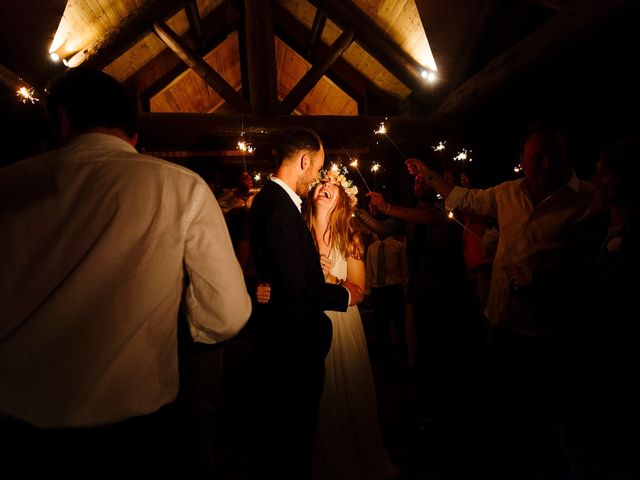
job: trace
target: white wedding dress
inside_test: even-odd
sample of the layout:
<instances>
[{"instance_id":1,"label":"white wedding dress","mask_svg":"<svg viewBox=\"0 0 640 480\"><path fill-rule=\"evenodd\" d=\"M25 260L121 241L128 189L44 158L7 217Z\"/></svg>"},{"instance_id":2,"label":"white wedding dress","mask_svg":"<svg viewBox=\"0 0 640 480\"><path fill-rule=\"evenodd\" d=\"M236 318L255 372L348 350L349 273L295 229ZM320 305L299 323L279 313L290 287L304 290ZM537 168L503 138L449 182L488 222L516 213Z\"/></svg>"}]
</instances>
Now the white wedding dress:
<instances>
[{"instance_id":1,"label":"white wedding dress","mask_svg":"<svg viewBox=\"0 0 640 480\"><path fill-rule=\"evenodd\" d=\"M398 467L392 464L382 441L379 425L375 388L370 364L366 339L358 307L353 305L345 312L326 311L333 324L333 334L331 348L325 360L326 372L325 382L321 400L313 462L313 480L337 480L386 480L400 477ZM346 279L347 261L333 249L330 255L332 262L331 273L339 279Z\"/></svg>"}]
</instances>

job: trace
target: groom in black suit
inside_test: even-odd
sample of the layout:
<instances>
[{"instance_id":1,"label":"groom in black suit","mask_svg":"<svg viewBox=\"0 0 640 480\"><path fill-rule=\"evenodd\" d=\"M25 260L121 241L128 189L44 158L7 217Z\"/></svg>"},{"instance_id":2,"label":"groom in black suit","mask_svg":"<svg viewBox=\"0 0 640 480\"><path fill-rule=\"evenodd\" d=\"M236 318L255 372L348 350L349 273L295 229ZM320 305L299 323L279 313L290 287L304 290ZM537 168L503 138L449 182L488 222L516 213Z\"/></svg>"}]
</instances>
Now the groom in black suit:
<instances>
[{"instance_id":1,"label":"groom in black suit","mask_svg":"<svg viewBox=\"0 0 640 480\"><path fill-rule=\"evenodd\" d=\"M278 146L279 168L255 197L250 213L251 247L260 280L271 284L271 297L269 303L257 305L254 317L255 332L254 351L257 369L263 390L263 447L266 456L258 467L260 478L289 478L304 479L310 476L311 455L317 420L319 402L324 382L324 359L331 345L332 324L322 310L346 311L348 305L354 305L361 299L363 292L359 287L348 282L337 285L325 283L317 250L312 236L301 215L301 203L324 162L324 151L321 140L313 131L303 128L288 129L282 136Z\"/></svg>"}]
</instances>

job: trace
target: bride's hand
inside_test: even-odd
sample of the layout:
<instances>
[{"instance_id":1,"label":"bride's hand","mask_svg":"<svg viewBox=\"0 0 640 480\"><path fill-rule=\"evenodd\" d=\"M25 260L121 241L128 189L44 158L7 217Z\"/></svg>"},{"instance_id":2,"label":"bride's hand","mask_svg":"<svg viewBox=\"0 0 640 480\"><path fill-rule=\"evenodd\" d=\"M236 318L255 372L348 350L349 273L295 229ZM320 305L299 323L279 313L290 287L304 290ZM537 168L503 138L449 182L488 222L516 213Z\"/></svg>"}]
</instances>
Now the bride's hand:
<instances>
[{"instance_id":1,"label":"bride's hand","mask_svg":"<svg viewBox=\"0 0 640 480\"><path fill-rule=\"evenodd\" d=\"M256 291L256 296L258 303L264 304L269 302L270 298L271 287L268 283L264 282L260 282L257 286Z\"/></svg>"},{"instance_id":2,"label":"bride's hand","mask_svg":"<svg viewBox=\"0 0 640 480\"><path fill-rule=\"evenodd\" d=\"M331 260L328 256L324 255L320 255L320 261L323 273L326 279L330 273L332 265L332 261Z\"/></svg>"}]
</instances>

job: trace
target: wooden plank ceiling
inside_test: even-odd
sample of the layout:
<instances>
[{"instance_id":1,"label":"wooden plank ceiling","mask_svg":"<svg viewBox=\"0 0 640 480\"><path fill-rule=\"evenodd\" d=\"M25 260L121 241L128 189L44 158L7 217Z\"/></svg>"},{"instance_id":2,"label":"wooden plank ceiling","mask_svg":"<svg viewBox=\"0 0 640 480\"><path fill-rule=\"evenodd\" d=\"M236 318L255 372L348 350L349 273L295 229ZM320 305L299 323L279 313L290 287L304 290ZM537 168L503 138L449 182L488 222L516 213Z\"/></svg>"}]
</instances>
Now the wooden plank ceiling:
<instances>
[{"instance_id":1,"label":"wooden plank ceiling","mask_svg":"<svg viewBox=\"0 0 640 480\"><path fill-rule=\"evenodd\" d=\"M250 54L244 52L251 42L250 5L253 1L264 12L264 2L256 1L209 0L160 2L137 0L69 0L51 47L71 68L80 64L97 65L138 92L142 108L153 112L250 113L256 108L223 97L197 68L188 69L174 54L176 48L183 49L183 55L198 57L206 62L199 69L209 70L207 66L233 90L242 93L250 81L242 76L250 77L252 68ZM256 113L289 113L305 115L357 115L371 94L387 101L391 107L407 99L416 85L422 69L437 70L415 2L411 0L371 0L339 1L274 0L269 12L273 19L277 101L283 104ZM130 33L136 25L148 27L150 22L164 22L177 43L173 53L157 32L159 27ZM353 34L347 38L353 29L366 39L372 33L382 35L382 48ZM334 22L325 12L332 12L336 5L341 5ZM372 56L377 48L381 48L382 59ZM322 67L315 65L328 57ZM122 46L127 37L132 44ZM120 44L113 54L115 42ZM109 56L115 57L102 65Z\"/></svg>"}]
</instances>

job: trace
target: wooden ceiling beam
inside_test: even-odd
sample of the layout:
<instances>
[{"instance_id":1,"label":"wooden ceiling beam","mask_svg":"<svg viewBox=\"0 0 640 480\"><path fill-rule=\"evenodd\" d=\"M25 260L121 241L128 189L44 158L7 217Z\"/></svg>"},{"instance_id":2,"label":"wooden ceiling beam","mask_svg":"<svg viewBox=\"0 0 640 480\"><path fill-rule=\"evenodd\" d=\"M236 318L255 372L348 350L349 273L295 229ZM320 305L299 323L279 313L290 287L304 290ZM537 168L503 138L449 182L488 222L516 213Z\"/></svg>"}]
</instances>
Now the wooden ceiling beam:
<instances>
[{"instance_id":1,"label":"wooden ceiling beam","mask_svg":"<svg viewBox=\"0 0 640 480\"><path fill-rule=\"evenodd\" d=\"M191 0L149 0L130 15L124 19L118 28L107 34L99 45L94 45L80 52L82 65L90 68L103 69L123 54L153 30L153 22L162 21L173 16L180 10L186 7Z\"/></svg>"},{"instance_id":2,"label":"wooden ceiling beam","mask_svg":"<svg viewBox=\"0 0 640 480\"><path fill-rule=\"evenodd\" d=\"M556 55L561 51L575 45L589 35L595 27L633 3L633 0L612 0L605 2L598 0L587 0L579 3L576 7L561 11L549 21L523 39L502 52L481 70L448 95L435 113L436 117L452 116L485 101L499 90L505 88L507 84L527 73L532 72L550 58L550 52Z\"/></svg>"},{"instance_id":3,"label":"wooden ceiling beam","mask_svg":"<svg viewBox=\"0 0 640 480\"><path fill-rule=\"evenodd\" d=\"M244 0L245 13L244 34L246 53L246 71L251 111L255 114L273 114L277 100L277 79L275 55L275 42L273 26L272 5L272 0Z\"/></svg>"},{"instance_id":4,"label":"wooden ceiling beam","mask_svg":"<svg viewBox=\"0 0 640 480\"><path fill-rule=\"evenodd\" d=\"M150 98L164 89L175 79L190 67L179 59L168 47L148 62L139 70L126 80L126 84L134 85L143 103L148 102ZM231 33L238 29L239 21L239 12L232 2L224 2L200 20L202 31L205 32L203 52L208 52L220 45ZM185 43L189 43L191 36L187 33L181 37Z\"/></svg>"},{"instance_id":5,"label":"wooden ceiling beam","mask_svg":"<svg viewBox=\"0 0 640 480\"><path fill-rule=\"evenodd\" d=\"M182 60L200 76L230 105L239 112L244 112L248 111L248 104L240 94L224 80L224 78L219 74L199 56L192 52L183 40L165 24L161 22L155 22L153 26L154 31L163 42Z\"/></svg>"},{"instance_id":6,"label":"wooden ceiling beam","mask_svg":"<svg viewBox=\"0 0 640 480\"><path fill-rule=\"evenodd\" d=\"M298 82L277 107L276 112L279 114L290 114L307 95L325 74L333 63L344 53L354 40L354 34L350 31L344 31L336 40L329 50L327 55L310 69L306 73Z\"/></svg>"},{"instance_id":7,"label":"wooden ceiling beam","mask_svg":"<svg viewBox=\"0 0 640 480\"><path fill-rule=\"evenodd\" d=\"M412 90L419 91L426 89L424 80L421 76L422 67L393 41L389 36L350 0L309 0L312 5L321 10L344 30L348 29L354 31L357 42L375 58L392 74Z\"/></svg>"},{"instance_id":8,"label":"wooden ceiling beam","mask_svg":"<svg viewBox=\"0 0 640 480\"><path fill-rule=\"evenodd\" d=\"M196 0L192 0L186 5L185 11L189 24L191 34L195 42L196 42L200 49L204 46L205 39L203 34L201 20Z\"/></svg>"},{"instance_id":9,"label":"wooden ceiling beam","mask_svg":"<svg viewBox=\"0 0 640 480\"><path fill-rule=\"evenodd\" d=\"M255 146L273 145L275 137L288 127L301 126L311 128L319 134L328 149L332 148L339 149L342 144L349 148L357 148L375 143L378 139L374 132L383 121L389 133L396 145L423 143L427 141L427 133L436 139L447 126L442 122L435 122L431 117L329 116L294 116L288 115L266 116L246 115L236 118L225 116L191 113L141 113L139 120L139 145L147 151L192 150L202 149L209 150L209 144L218 145L224 140L230 147L237 142L241 120L246 138Z\"/></svg>"},{"instance_id":10,"label":"wooden ceiling beam","mask_svg":"<svg viewBox=\"0 0 640 480\"><path fill-rule=\"evenodd\" d=\"M308 54L312 53L311 52L319 42L326 23L326 16L321 10L316 10L310 34L308 45Z\"/></svg>"},{"instance_id":11,"label":"wooden ceiling beam","mask_svg":"<svg viewBox=\"0 0 640 480\"><path fill-rule=\"evenodd\" d=\"M331 66L327 74L334 82L350 96L358 101L359 105L366 105L369 96L373 96L389 107L397 105L398 99L383 91L342 58L338 58ZM309 30L291 14L276 2L273 6L274 20L278 35L285 43L308 62L313 65L315 59L324 57L328 55L328 47L322 42L318 42L311 54L306 51L306 42Z\"/></svg>"}]
</instances>

